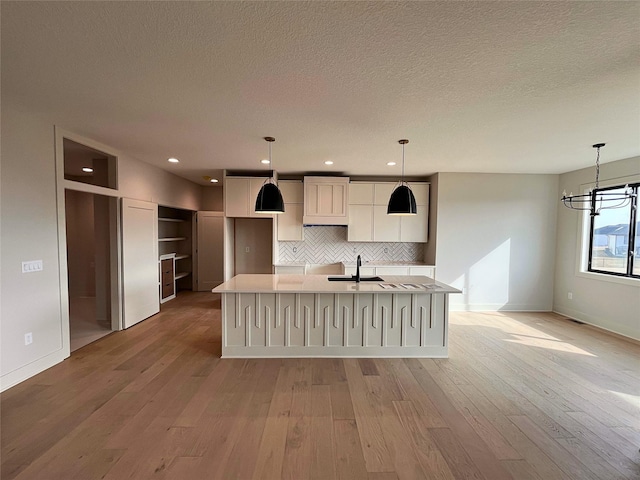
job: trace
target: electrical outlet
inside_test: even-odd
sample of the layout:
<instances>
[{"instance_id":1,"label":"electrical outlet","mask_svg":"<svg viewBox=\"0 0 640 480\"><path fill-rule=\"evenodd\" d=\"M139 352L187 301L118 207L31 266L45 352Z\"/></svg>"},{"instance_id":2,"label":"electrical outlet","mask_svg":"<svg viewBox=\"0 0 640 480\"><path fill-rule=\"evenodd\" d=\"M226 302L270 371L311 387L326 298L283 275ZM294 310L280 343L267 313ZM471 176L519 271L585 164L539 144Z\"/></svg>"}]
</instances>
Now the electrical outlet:
<instances>
[{"instance_id":1,"label":"electrical outlet","mask_svg":"<svg viewBox=\"0 0 640 480\"><path fill-rule=\"evenodd\" d=\"M297 253L297 249L298 251L297 247L293 247L293 253Z\"/></svg>"},{"instance_id":2,"label":"electrical outlet","mask_svg":"<svg viewBox=\"0 0 640 480\"><path fill-rule=\"evenodd\" d=\"M354 254L358 252L357 251L355 247L353 247L353 252Z\"/></svg>"},{"instance_id":3,"label":"electrical outlet","mask_svg":"<svg viewBox=\"0 0 640 480\"><path fill-rule=\"evenodd\" d=\"M32 344L33 340L33 336L32 332L29 332L24 335L24 342L25 346L28 345Z\"/></svg>"},{"instance_id":4,"label":"electrical outlet","mask_svg":"<svg viewBox=\"0 0 640 480\"><path fill-rule=\"evenodd\" d=\"M573 299L573 295L572 292L568 292L567 296L569 300L572 300Z\"/></svg>"},{"instance_id":5,"label":"electrical outlet","mask_svg":"<svg viewBox=\"0 0 640 480\"><path fill-rule=\"evenodd\" d=\"M383 251L386 255L388 253L388 249L386 246L383 250Z\"/></svg>"},{"instance_id":6,"label":"electrical outlet","mask_svg":"<svg viewBox=\"0 0 640 480\"><path fill-rule=\"evenodd\" d=\"M250 253L250 247L245 247L245 253Z\"/></svg>"}]
</instances>

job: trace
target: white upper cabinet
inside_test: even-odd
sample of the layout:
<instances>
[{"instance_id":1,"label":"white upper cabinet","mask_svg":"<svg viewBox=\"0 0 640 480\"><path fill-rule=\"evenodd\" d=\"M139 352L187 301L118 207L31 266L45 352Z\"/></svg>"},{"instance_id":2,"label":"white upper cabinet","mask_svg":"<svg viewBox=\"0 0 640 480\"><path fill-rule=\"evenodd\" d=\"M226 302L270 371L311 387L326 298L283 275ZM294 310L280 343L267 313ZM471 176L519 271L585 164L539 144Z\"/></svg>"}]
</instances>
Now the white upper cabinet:
<instances>
[{"instance_id":1,"label":"white upper cabinet","mask_svg":"<svg viewBox=\"0 0 640 480\"><path fill-rule=\"evenodd\" d=\"M304 176L304 207L303 224L330 225L348 225L348 193L349 177L318 177Z\"/></svg>"},{"instance_id":2,"label":"white upper cabinet","mask_svg":"<svg viewBox=\"0 0 640 480\"><path fill-rule=\"evenodd\" d=\"M303 185L302 181L296 180L280 180L278 185L282 194L285 205L285 213L277 215L277 235L278 241L303 241Z\"/></svg>"},{"instance_id":3,"label":"white upper cabinet","mask_svg":"<svg viewBox=\"0 0 640 480\"><path fill-rule=\"evenodd\" d=\"M300 180L278 180L278 186L282 194L284 203L287 204L303 204L303 182Z\"/></svg>"},{"instance_id":4,"label":"white upper cabinet","mask_svg":"<svg viewBox=\"0 0 640 480\"><path fill-rule=\"evenodd\" d=\"M410 182L409 185L415 196L418 210L417 215L403 216L387 215L386 211L389 199L397 183L389 182L351 182L349 186L349 208L348 241L403 242L426 243L428 234L429 184L425 182Z\"/></svg>"},{"instance_id":5,"label":"white upper cabinet","mask_svg":"<svg viewBox=\"0 0 640 480\"><path fill-rule=\"evenodd\" d=\"M255 204L258 193L263 184L267 178L265 177L226 177L224 186L225 202L225 216L230 217L246 217L273 218L273 215L261 214L255 212Z\"/></svg>"},{"instance_id":6,"label":"white upper cabinet","mask_svg":"<svg viewBox=\"0 0 640 480\"><path fill-rule=\"evenodd\" d=\"M373 241L373 205L349 204L349 219L347 235L347 240L353 242L362 242Z\"/></svg>"},{"instance_id":7,"label":"white upper cabinet","mask_svg":"<svg viewBox=\"0 0 640 480\"><path fill-rule=\"evenodd\" d=\"M349 184L349 205L372 205L374 197L374 183L358 182L353 182Z\"/></svg>"},{"instance_id":8,"label":"white upper cabinet","mask_svg":"<svg viewBox=\"0 0 640 480\"><path fill-rule=\"evenodd\" d=\"M428 238L429 193L429 184L421 182L411 182L409 185L416 199L417 211L417 215L403 216L400 217L400 241L405 242L426 243Z\"/></svg>"}]
</instances>

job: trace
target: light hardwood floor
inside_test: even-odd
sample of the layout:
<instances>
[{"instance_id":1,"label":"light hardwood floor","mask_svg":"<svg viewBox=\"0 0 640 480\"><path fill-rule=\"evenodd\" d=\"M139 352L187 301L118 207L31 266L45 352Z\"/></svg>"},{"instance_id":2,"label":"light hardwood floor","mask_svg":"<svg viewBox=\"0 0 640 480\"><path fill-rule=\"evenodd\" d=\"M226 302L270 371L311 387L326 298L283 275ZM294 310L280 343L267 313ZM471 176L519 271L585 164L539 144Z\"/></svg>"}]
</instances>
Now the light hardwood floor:
<instances>
[{"instance_id":1,"label":"light hardwood floor","mask_svg":"<svg viewBox=\"0 0 640 480\"><path fill-rule=\"evenodd\" d=\"M2 480L17 479L181 479L345 479L349 480L432 479L640 479L640 346L547 313L451 313L450 359L314 359L220 360L220 299L209 293L185 293L162 306L162 313L126 331L114 333L74 353L70 359L1 394Z\"/></svg>"}]
</instances>

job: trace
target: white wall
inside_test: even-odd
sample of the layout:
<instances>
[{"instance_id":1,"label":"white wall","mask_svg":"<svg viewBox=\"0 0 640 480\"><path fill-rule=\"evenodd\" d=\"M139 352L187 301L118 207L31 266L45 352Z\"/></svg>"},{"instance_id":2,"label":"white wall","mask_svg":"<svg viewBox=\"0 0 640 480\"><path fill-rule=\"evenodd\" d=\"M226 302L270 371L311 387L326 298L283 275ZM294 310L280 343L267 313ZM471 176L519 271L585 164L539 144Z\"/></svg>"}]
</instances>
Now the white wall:
<instances>
[{"instance_id":1,"label":"white wall","mask_svg":"<svg viewBox=\"0 0 640 480\"><path fill-rule=\"evenodd\" d=\"M480 174L439 173L438 178L436 252L437 279L463 290L463 295L450 295L451 308L455 310L505 310L548 311L552 305L558 182L558 175Z\"/></svg>"},{"instance_id":2,"label":"white wall","mask_svg":"<svg viewBox=\"0 0 640 480\"><path fill-rule=\"evenodd\" d=\"M581 250L583 213L560 206L557 223L556 258L553 310L567 316L640 340L640 280L631 279L619 280L609 276L580 272ZM600 178L602 186L640 181L640 156L601 165ZM576 194L586 187L592 186L595 178L595 167L568 172L560 176L557 198L561 196L563 190ZM568 292L572 293L572 300L568 299Z\"/></svg>"},{"instance_id":3,"label":"white wall","mask_svg":"<svg viewBox=\"0 0 640 480\"><path fill-rule=\"evenodd\" d=\"M63 360L65 356L62 345L63 323L61 314L56 201L54 119L24 110L9 98L3 95L1 109L1 158L0 239L1 251L0 294L2 301L0 308L0 389L5 389ZM119 161L120 195L193 210L200 210L201 187L125 155L121 155ZM21 274L21 262L27 260L43 260L44 270L40 272ZM33 343L28 346L23 345L26 332L33 332Z\"/></svg>"}]
</instances>

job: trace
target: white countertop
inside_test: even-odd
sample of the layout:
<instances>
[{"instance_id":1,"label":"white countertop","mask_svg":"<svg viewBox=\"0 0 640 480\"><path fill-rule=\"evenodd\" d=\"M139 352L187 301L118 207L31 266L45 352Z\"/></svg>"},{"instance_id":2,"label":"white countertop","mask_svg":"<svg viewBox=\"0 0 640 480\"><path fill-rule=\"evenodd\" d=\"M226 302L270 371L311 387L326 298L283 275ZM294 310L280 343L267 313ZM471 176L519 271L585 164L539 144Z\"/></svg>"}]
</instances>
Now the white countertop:
<instances>
[{"instance_id":1,"label":"white countertop","mask_svg":"<svg viewBox=\"0 0 640 480\"><path fill-rule=\"evenodd\" d=\"M409 266L418 266L431 267L435 268L435 265L427 264L423 262L411 261L377 261L366 261L362 263L362 266ZM305 266L310 264L317 265L317 263L301 262L279 262L272 265L277 266ZM345 266L356 266L356 261L350 261L348 262L332 262L326 265L333 265L341 263Z\"/></svg>"},{"instance_id":2,"label":"white countertop","mask_svg":"<svg viewBox=\"0 0 640 480\"><path fill-rule=\"evenodd\" d=\"M327 275L300 275L282 274L278 275L264 274L245 274L236 276L213 289L213 293L263 293L267 292L278 293L416 293L420 294L443 293L462 293L458 289L434 280L425 276L398 276L382 275L383 282L334 282L327 280ZM397 288L385 288L380 284L396 284ZM404 288L400 284L414 284L418 288Z\"/></svg>"}]
</instances>

